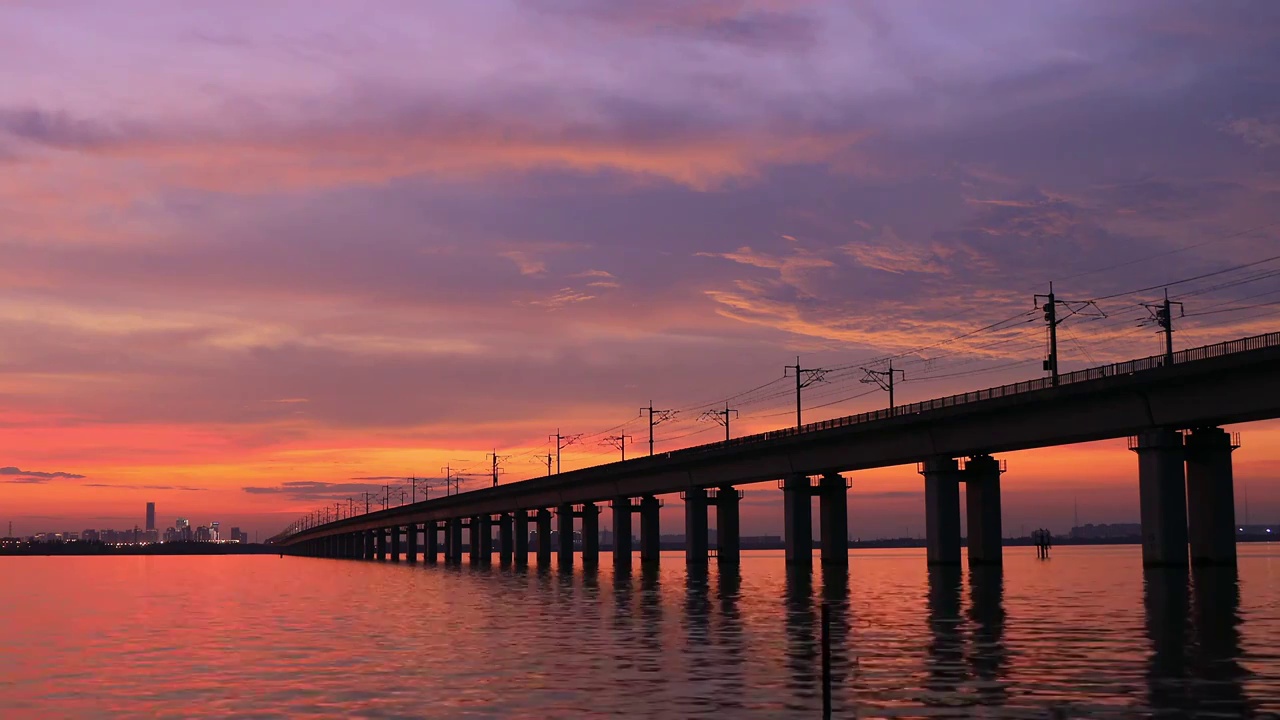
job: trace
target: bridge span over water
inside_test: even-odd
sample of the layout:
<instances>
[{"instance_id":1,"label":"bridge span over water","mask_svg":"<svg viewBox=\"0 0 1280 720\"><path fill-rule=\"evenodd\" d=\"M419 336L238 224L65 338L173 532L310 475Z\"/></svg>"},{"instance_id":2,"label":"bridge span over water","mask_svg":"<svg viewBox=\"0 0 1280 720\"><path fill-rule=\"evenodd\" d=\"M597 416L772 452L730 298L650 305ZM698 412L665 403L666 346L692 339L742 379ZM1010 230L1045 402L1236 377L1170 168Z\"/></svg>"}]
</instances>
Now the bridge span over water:
<instances>
[{"instance_id":1,"label":"bridge span over water","mask_svg":"<svg viewBox=\"0 0 1280 720\"><path fill-rule=\"evenodd\" d=\"M739 486L774 481L782 487L787 564L809 567L813 561L812 499L819 499L820 562L844 566L848 560L847 472L915 463L925 485L927 551L930 564L958 564L961 560L959 483L965 483L968 555L970 565L1001 563L1000 478L1005 469L997 453L1124 437L1136 453L1145 564L1235 563L1235 527L1231 453L1239 444L1239 436L1222 430L1222 425L1280 417L1280 336L1277 332L1074 372L945 397L452 495L310 526L294 526L271 540L287 551L314 556L417 561L420 546L425 562L461 562L465 544L472 563L490 563L496 547L502 564L528 565L530 558L530 523L536 527L536 563L549 566L553 549L552 512L557 516L556 551L561 567L573 564L579 530L583 565L599 563L599 514L607 502L613 517L615 565L625 568L632 563L632 518L638 514L641 562L658 562L660 495L679 494L685 506L686 560L693 564L709 563L708 514L713 507L717 515L717 562L734 564L739 558Z\"/></svg>"}]
</instances>

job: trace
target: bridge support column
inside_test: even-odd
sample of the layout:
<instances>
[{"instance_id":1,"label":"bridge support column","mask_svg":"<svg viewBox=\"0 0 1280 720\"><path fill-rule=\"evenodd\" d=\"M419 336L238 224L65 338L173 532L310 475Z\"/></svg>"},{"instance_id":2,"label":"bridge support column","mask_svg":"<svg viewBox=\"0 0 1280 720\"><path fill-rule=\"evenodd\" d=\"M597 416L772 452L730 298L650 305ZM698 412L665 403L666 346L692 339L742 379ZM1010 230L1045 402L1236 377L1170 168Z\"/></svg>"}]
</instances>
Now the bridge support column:
<instances>
[{"instance_id":1,"label":"bridge support column","mask_svg":"<svg viewBox=\"0 0 1280 720\"><path fill-rule=\"evenodd\" d=\"M661 544L659 511L661 506L657 498L652 495L644 495L641 500L640 505L641 537L641 560L642 566L655 566L659 564Z\"/></svg>"},{"instance_id":2,"label":"bridge support column","mask_svg":"<svg viewBox=\"0 0 1280 720\"><path fill-rule=\"evenodd\" d=\"M616 571L629 571L632 563L632 507L630 497L617 497L611 503L613 523L613 562Z\"/></svg>"},{"instance_id":3,"label":"bridge support column","mask_svg":"<svg viewBox=\"0 0 1280 720\"><path fill-rule=\"evenodd\" d=\"M467 520L468 536L468 557L471 564L478 564L480 560L481 548L479 527L480 527L480 516L472 516Z\"/></svg>"},{"instance_id":4,"label":"bridge support column","mask_svg":"<svg viewBox=\"0 0 1280 720\"><path fill-rule=\"evenodd\" d=\"M387 561L388 546L387 530L382 528L377 530L377 556L379 561Z\"/></svg>"},{"instance_id":5,"label":"bridge support column","mask_svg":"<svg viewBox=\"0 0 1280 720\"><path fill-rule=\"evenodd\" d=\"M411 524L406 527L406 561L410 563L416 563L418 554L418 539L419 529L417 524Z\"/></svg>"},{"instance_id":6,"label":"bridge support column","mask_svg":"<svg viewBox=\"0 0 1280 720\"><path fill-rule=\"evenodd\" d=\"M794 475L785 479L783 484L784 504L784 529L785 563L791 566L812 568L812 528L810 483L808 477L803 475Z\"/></svg>"},{"instance_id":7,"label":"bridge support column","mask_svg":"<svg viewBox=\"0 0 1280 720\"><path fill-rule=\"evenodd\" d=\"M501 513L499 521L499 544L500 566L507 567L511 565L513 554L513 518L511 513Z\"/></svg>"},{"instance_id":8,"label":"bridge support column","mask_svg":"<svg viewBox=\"0 0 1280 720\"><path fill-rule=\"evenodd\" d=\"M435 520L424 523L424 562L427 564L435 564L438 562L439 542L438 534L439 530L438 524Z\"/></svg>"},{"instance_id":9,"label":"bridge support column","mask_svg":"<svg viewBox=\"0 0 1280 720\"><path fill-rule=\"evenodd\" d=\"M527 568L529 558L529 519L527 510L521 509L514 513L514 563L516 568Z\"/></svg>"},{"instance_id":10,"label":"bridge support column","mask_svg":"<svg viewBox=\"0 0 1280 720\"><path fill-rule=\"evenodd\" d=\"M363 546L363 559L368 560L373 560L375 556L374 536L373 531L365 530L360 533Z\"/></svg>"},{"instance_id":11,"label":"bridge support column","mask_svg":"<svg viewBox=\"0 0 1280 720\"><path fill-rule=\"evenodd\" d=\"M683 492L685 504L685 540L686 564L690 566L705 566L708 562L708 514L707 491L702 488L692 488Z\"/></svg>"},{"instance_id":12,"label":"bridge support column","mask_svg":"<svg viewBox=\"0 0 1280 720\"><path fill-rule=\"evenodd\" d=\"M968 558L970 566L986 565L995 566L1002 565L1002 519L1000 487L1001 464L989 455L981 454L970 457L965 467L964 474L966 485L966 507L968 539Z\"/></svg>"},{"instance_id":13,"label":"bridge support column","mask_svg":"<svg viewBox=\"0 0 1280 720\"><path fill-rule=\"evenodd\" d=\"M446 558L446 562L454 564L460 564L462 559L462 518L451 518L446 521L446 536L445 540L446 546L445 552Z\"/></svg>"},{"instance_id":14,"label":"bridge support column","mask_svg":"<svg viewBox=\"0 0 1280 720\"><path fill-rule=\"evenodd\" d=\"M823 566L848 566L848 506L847 495L848 485L845 479L838 473L825 473L820 481L819 492L820 533L821 541L821 561Z\"/></svg>"},{"instance_id":15,"label":"bridge support column","mask_svg":"<svg viewBox=\"0 0 1280 720\"><path fill-rule=\"evenodd\" d=\"M927 561L929 565L959 565L961 561L959 486L961 476L956 459L947 457L940 457L924 461L919 468L925 482Z\"/></svg>"},{"instance_id":16,"label":"bridge support column","mask_svg":"<svg viewBox=\"0 0 1280 720\"><path fill-rule=\"evenodd\" d=\"M401 526L396 526L389 529L391 537L391 560L394 562L400 562L401 558L402 546L401 538L402 530Z\"/></svg>"},{"instance_id":17,"label":"bridge support column","mask_svg":"<svg viewBox=\"0 0 1280 720\"><path fill-rule=\"evenodd\" d=\"M551 512L545 508L539 508L536 513L536 530L538 541L536 557L538 568L548 568L551 563Z\"/></svg>"},{"instance_id":18,"label":"bridge support column","mask_svg":"<svg viewBox=\"0 0 1280 720\"><path fill-rule=\"evenodd\" d=\"M717 489L715 499L717 523L717 559L719 565L736 565L740 563L741 553L740 526L740 498L737 490L731 486L723 486Z\"/></svg>"},{"instance_id":19,"label":"bridge support column","mask_svg":"<svg viewBox=\"0 0 1280 720\"><path fill-rule=\"evenodd\" d=\"M1236 565L1236 532L1231 454L1238 446L1232 435L1219 428L1194 428L1185 439L1185 453L1188 523L1191 561L1192 565Z\"/></svg>"},{"instance_id":20,"label":"bridge support column","mask_svg":"<svg viewBox=\"0 0 1280 720\"><path fill-rule=\"evenodd\" d=\"M1187 516L1183 437L1177 430L1165 428L1155 428L1143 432L1130 439L1130 449L1137 453L1139 461L1140 512L1143 540L1143 566L1186 566L1188 559Z\"/></svg>"},{"instance_id":21,"label":"bridge support column","mask_svg":"<svg viewBox=\"0 0 1280 720\"><path fill-rule=\"evenodd\" d=\"M594 503L584 503L582 515L582 558L584 568L593 569L599 567L599 520L600 508Z\"/></svg>"},{"instance_id":22,"label":"bridge support column","mask_svg":"<svg viewBox=\"0 0 1280 720\"><path fill-rule=\"evenodd\" d=\"M572 504L562 504L557 507L558 535L557 561L560 569L569 569L573 567L574 551L574 513Z\"/></svg>"},{"instance_id":23,"label":"bridge support column","mask_svg":"<svg viewBox=\"0 0 1280 720\"><path fill-rule=\"evenodd\" d=\"M478 528L474 532L478 533L479 543L479 553L480 563L485 566L491 565L492 561L493 548L492 525L492 515L485 514L477 518L478 524Z\"/></svg>"}]
</instances>

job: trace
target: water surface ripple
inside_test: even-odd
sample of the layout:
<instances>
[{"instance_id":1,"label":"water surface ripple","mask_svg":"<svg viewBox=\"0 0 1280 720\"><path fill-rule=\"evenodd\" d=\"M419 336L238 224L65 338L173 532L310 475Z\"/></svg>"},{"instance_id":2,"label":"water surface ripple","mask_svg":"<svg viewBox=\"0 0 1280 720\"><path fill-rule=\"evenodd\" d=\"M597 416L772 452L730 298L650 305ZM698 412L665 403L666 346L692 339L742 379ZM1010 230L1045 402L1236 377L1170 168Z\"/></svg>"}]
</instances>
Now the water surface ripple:
<instances>
[{"instance_id":1,"label":"water surface ripple","mask_svg":"<svg viewBox=\"0 0 1280 720\"><path fill-rule=\"evenodd\" d=\"M1239 717L1280 713L1280 546L1242 545L1239 570L1143 571L1137 547L1056 548L1050 561L1038 561L1030 549L1007 548L1004 571L929 570L920 550L853 551L848 573L788 573L780 553L747 553L737 572L687 572L680 553L664 554L660 571L614 576L607 553L598 572L433 566L268 556L0 558L6 586L0 601L0 718L199 717L382 718L451 717L819 717L820 605L830 605L836 717Z\"/></svg>"}]
</instances>

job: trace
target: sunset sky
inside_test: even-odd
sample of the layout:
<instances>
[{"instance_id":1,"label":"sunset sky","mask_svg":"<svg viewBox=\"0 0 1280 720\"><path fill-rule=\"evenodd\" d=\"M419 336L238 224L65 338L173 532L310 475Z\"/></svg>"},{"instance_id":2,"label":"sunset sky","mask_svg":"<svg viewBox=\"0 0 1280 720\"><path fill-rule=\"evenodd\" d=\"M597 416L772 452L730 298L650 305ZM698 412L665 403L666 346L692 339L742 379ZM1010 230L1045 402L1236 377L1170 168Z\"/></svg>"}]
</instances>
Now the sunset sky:
<instances>
[{"instance_id":1,"label":"sunset sky","mask_svg":"<svg viewBox=\"0 0 1280 720\"><path fill-rule=\"evenodd\" d=\"M1068 300L1114 296L1062 326L1063 371L1160 352L1155 328L1137 325L1161 291L1121 294L1280 256L1280 4L1273 2L888 2L530 0L526 2L55 2L0 0L0 519L20 534L142 524L144 502L156 501L162 529L179 516L272 534L298 514L412 475L438 477L445 465L481 474L496 448L508 482L546 473L547 434L585 435L563 454L565 470L615 459L603 438L625 430L646 453L642 405L683 411L657 429L659 451L717 440L724 428L697 419L711 405L781 378L786 364L838 369L806 391L807 422L883 407L886 395L861 381L861 366L893 354L906 375L896 398L908 402L1040 376L1046 336L1031 296L1054 286ZM1013 454L1004 480L1005 528L1070 528L1075 499L1083 522L1137 521L1136 459L1120 441ZM1177 322L1179 349L1280 329L1280 260L1169 286L1190 316ZM863 537L923 533L922 483L913 466L854 474L850 532ZM1280 522L1280 423L1246 424L1235 464L1240 519L1247 491L1252 522ZM794 399L786 379L732 399L734 436L792 424ZM782 514L776 489L747 487L744 533L779 533ZM675 500L663 532L683 532ZM1005 320L996 328L937 346L946 339Z\"/></svg>"}]
</instances>

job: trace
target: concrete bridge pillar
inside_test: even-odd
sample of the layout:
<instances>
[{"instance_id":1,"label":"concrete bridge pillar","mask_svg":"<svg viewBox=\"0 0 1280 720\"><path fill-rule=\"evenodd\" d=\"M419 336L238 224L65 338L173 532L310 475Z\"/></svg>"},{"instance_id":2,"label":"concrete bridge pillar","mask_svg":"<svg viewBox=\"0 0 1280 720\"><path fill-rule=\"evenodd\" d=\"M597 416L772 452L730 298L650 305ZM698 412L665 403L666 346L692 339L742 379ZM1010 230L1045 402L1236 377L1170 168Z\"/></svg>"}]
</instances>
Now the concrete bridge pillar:
<instances>
[{"instance_id":1,"label":"concrete bridge pillar","mask_svg":"<svg viewBox=\"0 0 1280 720\"><path fill-rule=\"evenodd\" d=\"M1238 446L1232 435L1219 428L1195 428L1185 437L1185 454L1188 524L1191 561L1192 565L1236 565L1236 532L1231 454Z\"/></svg>"},{"instance_id":2,"label":"concrete bridge pillar","mask_svg":"<svg viewBox=\"0 0 1280 720\"><path fill-rule=\"evenodd\" d=\"M919 468L925 482L927 561L929 565L959 565L961 561L961 547L959 485L961 474L956 460L949 457L939 457L924 461Z\"/></svg>"},{"instance_id":3,"label":"concrete bridge pillar","mask_svg":"<svg viewBox=\"0 0 1280 720\"><path fill-rule=\"evenodd\" d=\"M511 513L501 513L499 521L499 544L500 566L506 567L511 565L513 554L513 517Z\"/></svg>"},{"instance_id":4,"label":"concrete bridge pillar","mask_svg":"<svg viewBox=\"0 0 1280 720\"><path fill-rule=\"evenodd\" d=\"M462 518L451 518L446 521L445 554L447 563L460 564L462 559Z\"/></svg>"},{"instance_id":5,"label":"concrete bridge pillar","mask_svg":"<svg viewBox=\"0 0 1280 720\"><path fill-rule=\"evenodd\" d=\"M485 514L476 518L477 523L476 528L473 532L478 535L479 543L479 558L481 564L487 566L491 564L493 551L492 522L492 515Z\"/></svg>"},{"instance_id":6,"label":"concrete bridge pillar","mask_svg":"<svg viewBox=\"0 0 1280 720\"><path fill-rule=\"evenodd\" d=\"M391 560L398 563L401 559L402 545L401 537L403 528L396 526L389 529L391 537Z\"/></svg>"},{"instance_id":7,"label":"concrete bridge pillar","mask_svg":"<svg viewBox=\"0 0 1280 720\"><path fill-rule=\"evenodd\" d=\"M380 561L387 561L388 545L388 534L387 529L383 528L377 529L377 556Z\"/></svg>"},{"instance_id":8,"label":"concrete bridge pillar","mask_svg":"<svg viewBox=\"0 0 1280 720\"><path fill-rule=\"evenodd\" d=\"M439 544L439 529L437 521L432 520L424 524L424 562L428 564L435 564L438 562Z\"/></svg>"},{"instance_id":9,"label":"concrete bridge pillar","mask_svg":"<svg viewBox=\"0 0 1280 720\"><path fill-rule=\"evenodd\" d=\"M472 516L465 521L468 532L467 554L470 564L479 564L480 560L481 550L480 534L479 529L481 523L479 516Z\"/></svg>"},{"instance_id":10,"label":"concrete bridge pillar","mask_svg":"<svg viewBox=\"0 0 1280 720\"><path fill-rule=\"evenodd\" d=\"M966 505L969 566L1002 565L1002 519L1000 487L1001 464L989 455L981 454L970 457L964 468L964 477L966 484Z\"/></svg>"},{"instance_id":11,"label":"concrete bridge pillar","mask_svg":"<svg viewBox=\"0 0 1280 720\"><path fill-rule=\"evenodd\" d=\"M685 504L685 524L686 564L690 566L705 566L708 561L708 512L707 491L702 488L692 488L683 492Z\"/></svg>"},{"instance_id":12,"label":"concrete bridge pillar","mask_svg":"<svg viewBox=\"0 0 1280 720\"><path fill-rule=\"evenodd\" d=\"M723 486L717 489L715 499L717 523L717 560L720 565L736 565L740 563L741 553L740 526L740 498L737 490L731 486Z\"/></svg>"},{"instance_id":13,"label":"concrete bridge pillar","mask_svg":"<svg viewBox=\"0 0 1280 720\"><path fill-rule=\"evenodd\" d=\"M599 520L600 508L594 503L584 503L582 514L582 556L584 568L596 569L599 564Z\"/></svg>"},{"instance_id":14,"label":"concrete bridge pillar","mask_svg":"<svg viewBox=\"0 0 1280 720\"><path fill-rule=\"evenodd\" d=\"M657 498L652 495L644 495L641 500L640 505L641 537L641 560L642 566L656 566L659 562L661 545L659 512L661 506Z\"/></svg>"},{"instance_id":15,"label":"concrete bridge pillar","mask_svg":"<svg viewBox=\"0 0 1280 720\"><path fill-rule=\"evenodd\" d=\"M1137 453L1139 461L1140 512L1143 540L1143 561L1145 566L1186 566L1188 561L1187 540L1187 516L1183 437L1177 430L1166 428L1152 428L1130 439L1130 449Z\"/></svg>"},{"instance_id":16,"label":"concrete bridge pillar","mask_svg":"<svg viewBox=\"0 0 1280 720\"><path fill-rule=\"evenodd\" d=\"M373 560L375 556L374 536L373 531L367 530L360 532L363 548L363 558L366 560Z\"/></svg>"},{"instance_id":17,"label":"concrete bridge pillar","mask_svg":"<svg viewBox=\"0 0 1280 720\"><path fill-rule=\"evenodd\" d=\"M563 503L557 506L558 536L557 561L560 569L569 569L573 567L574 551L574 513L572 505Z\"/></svg>"},{"instance_id":18,"label":"concrete bridge pillar","mask_svg":"<svg viewBox=\"0 0 1280 720\"><path fill-rule=\"evenodd\" d=\"M524 568L528 567L529 553L529 518L527 510L521 509L515 512L514 517L514 563L516 568Z\"/></svg>"},{"instance_id":19,"label":"concrete bridge pillar","mask_svg":"<svg viewBox=\"0 0 1280 720\"><path fill-rule=\"evenodd\" d=\"M539 508L536 513L536 530L538 541L536 557L538 568L548 568L551 563L551 512L545 508Z\"/></svg>"},{"instance_id":20,"label":"concrete bridge pillar","mask_svg":"<svg viewBox=\"0 0 1280 720\"><path fill-rule=\"evenodd\" d=\"M823 474L819 487L819 503L821 550L821 561L823 566L848 566L848 523L847 496L848 484L840 474L832 472Z\"/></svg>"},{"instance_id":21,"label":"concrete bridge pillar","mask_svg":"<svg viewBox=\"0 0 1280 720\"><path fill-rule=\"evenodd\" d=\"M613 522L613 559L615 570L624 571L631 569L632 557L632 505L629 497L617 497L611 503Z\"/></svg>"},{"instance_id":22,"label":"concrete bridge pillar","mask_svg":"<svg viewBox=\"0 0 1280 720\"><path fill-rule=\"evenodd\" d=\"M812 528L810 483L808 477L803 475L794 475L785 479L783 484L784 504L784 529L785 561L787 565L806 568L812 568Z\"/></svg>"},{"instance_id":23,"label":"concrete bridge pillar","mask_svg":"<svg viewBox=\"0 0 1280 720\"><path fill-rule=\"evenodd\" d=\"M418 554L418 541L419 529L417 523L406 526L406 561L410 563L416 563Z\"/></svg>"}]
</instances>

